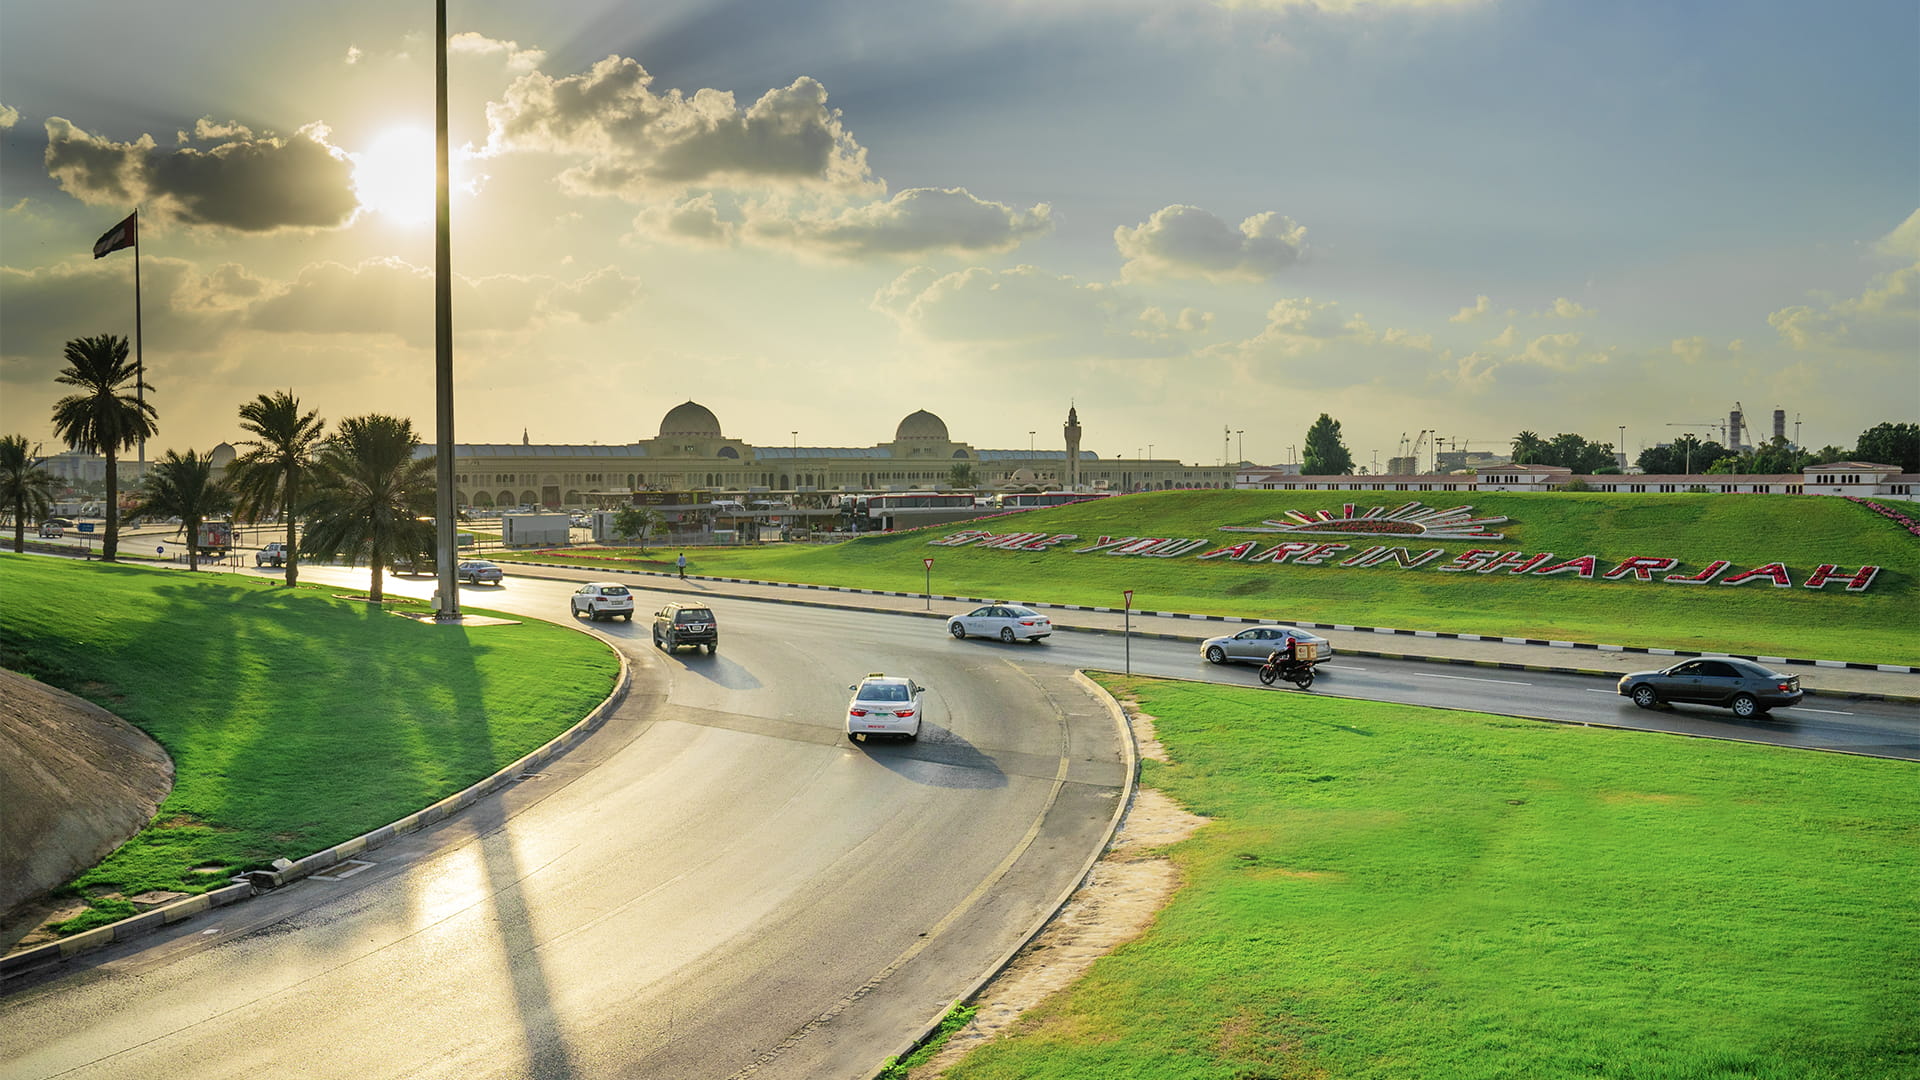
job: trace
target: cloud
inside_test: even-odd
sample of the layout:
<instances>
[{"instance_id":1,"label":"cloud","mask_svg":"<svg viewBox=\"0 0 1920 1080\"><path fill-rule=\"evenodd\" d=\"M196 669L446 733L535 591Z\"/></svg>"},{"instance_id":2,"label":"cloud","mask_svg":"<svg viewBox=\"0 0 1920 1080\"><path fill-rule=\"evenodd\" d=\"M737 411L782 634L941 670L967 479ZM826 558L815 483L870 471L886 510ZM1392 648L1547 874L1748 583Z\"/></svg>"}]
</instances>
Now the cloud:
<instances>
[{"instance_id":1,"label":"cloud","mask_svg":"<svg viewBox=\"0 0 1920 1080\"><path fill-rule=\"evenodd\" d=\"M350 45L347 50L344 56L344 61L348 66L357 65L364 55L363 51L359 47Z\"/></svg>"},{"instance_id":2,"label":"cloud","mask_svg":"<svg viewBox=\"0 0 1920 1080\"><path fill-rule=\"evenodd\" d=\"M756 238L853 259L874 255L895 256L935 253L966 254L1010 251L1028 237L1045 233L1052 228L1051 207L1043 203L1024 211L1000 203L984 201L961 189L916 188L902 191L889 200L849 208L836 213L785 218L765 217L750 221L750 231Z\"/></svg>"},{"instance_id":3,"label":"cloud","mask_svg":"<svg viewBox=\"0 0 1920 1080\"><path fill-rule=\"evenodd\" d=\"M66 339L106 332L133 337L134 317L130 269L123 261L82 259L28 269L0 267L0 355L7 357L6 382L50 380L59 368ZM164 341L169 352L191 355L213 349L228 330L237 325L250 294L257 293L259 283L234 267L224 265L208 275L197 274L191 264L181 259L150 255L142 257L143 331L149 343Z\"/></svg>"},{"instance_id":4,"label":"cloud","mask_svg":"<svg viewBox=\"0 0 1920 1080\"><path fill-rule=\"evenodd\" d=\"M7 130L17 125L20 117L18 110L0 103L0 130Z\"/></svg>"},{"instance_id":5,"label":"cloud","mask_svg":"<svg viewBox=\"0 0 1920 1080\"><path fill-rule=\"evenodd\" d=\"M546 57L545 51L537 48L522 48L517 42L492 39L475 32L464 32L450 36L447 45L449 56L468 55L484 58L500 58L508 71L529 72L536 70Z\"/></svg>"},{"instance_id":6,"label":"cloud","mask_svg":"<svg viewBox=\"0 0 1920 1080\"><path fill-rule=\"evenodd\" d=\"M1115 299L1106 286L1080 283L1069 276L1052 275L1024 265L1007 270L973 268L943 275L921 266L902 274L877 294L873 306L895 318L905 330L922 339L954 343L1000 344L1053 342L1113 328L1115 321Z\"/></svg>"},{"instance_id":7,"label":"cloud","mask_svg":"<svg viewBox=\"0 0 1920 1080\"><path fill-rule=\"evenodd\" d=\"M1556 299L1550 311L1539 313L1541 317L1571 319L1591 317L1597 313L1570 299L1562 297Z\"/></svg>"},{"instance_id":8,"label":"cloud","mask_svg":"<svg viewBox=\"0 0 1920 1080\"><path fill-rule=\"evenodd\" d=\"M722 218L713 195L709 192L668 203L646 207L634 218L634 228L642 235L684 242L728 246L735 242L738 227L736 223Z\"/></svg>"},{"instance_id":9,"label":"cloud","mask_svg":"<svg viewBox=\"0 0 1920 1080\"><path fill-rule=\"evenodd\" d=\"M1470 306L1461 308L1455 315L1449 318L1449 323L1467 323L1475 321L1490 312L1490 298L1483 294L1477 296L1474 304Z\"/></svg>"},{"instance_id":10,"label":"cloud","mask_svg":"<svg viewBox=\"0 0 1920 1080\"><path fill-rule=\"evenodd\" d=\"M205 151L195 149L159 150L150 134L128 144L92 136L58 116L45 122L49 142L44 156L48 173L69 194L86 204L124 209L138 204L156 218L248 232L262 232L285 228L330 228L346 223L357 205L351 182L352 164L343 152L326 144L327 128L312 124L291 138L236 139Z\"/></svg>"},{"instance_id":11,"label":"cloud","mask_svg":"<svg viewBox=\"0 0 1920 1080\"><path fill-rule=\"evenodd\" d=\"M1839 348L1902 352L1910 359L1916 344L1920 342L1920 263L1875 276L1859 297L1836 300L1823 307L1799 304L1769 314L1768 322L1788 345L1796 349Z\"/></svg>"},{"instance_id":12,"label":"cloud","mask_svg":"<svg viewBox=\"0 0 1920 1080\"><path fill-rule=\"evenodd\" d=\"M1517 327L1509 324L1502 333L1484 343L1486 345L1498 349L1510 349L1517 343L1518 339Z\"/></svg>"},{"instance_id":13,"label":"cloud","mask_svg":"<svg viewBox=\"0 0 1920 1080\"><path fill-rule=\"evenodd\" d=\"M1875 250L1882 254L1899 256L1920 260L1920 209L1917 209L1897 227L1875 244Z\"/></svg>"},{"instance_id":14,"label":"cloud","mask_svg":"<svg viewBox=\"0 0 1920 1080\"><path fill-rule=\"evenodd\" d=\"M1157 277L1202 278L1217 282L1265 280L1306 257L1306 230L1291 219L1270 211L1247 218L1235 229L1208 211L1191 206L1172 205L1155 212L1147 221L1136 227L1117 226L1114 236L1119 253L1127 259L1122 275L1128 280Z\"/></svg>"},{"instance_id":15,"label":"cloud","mask_svg":"<svg viewBox=\"0 0 1920 1080\"><path fill-rule=\"evenodd\" d=\"M677 89L656 95L649 88L654 78L634 60L611 55L581 74L557 79L534 70L511 83L503 101L488 103L488 155L528 150L585 158L561 174L563 184L576 193L614 195L635 200L654 197L660 189L724 186L792 188L803 187L866 194L880 190L867 167L866 152L843 126L840 111L828 108L825 87L804 75L786 87L769 90L743 111L731 93L703 88L689 97Z\"/></svg>"},{"instance_id":16,"label":"cloud","mask_svg":"<svg viewBox=\"0 0 1920 1080\"><path fill-rule=\"evenodd\" d=\"M236 122L216 122L210 116L197 119L193 133L182 131L176 132L176 143L183 145L192 141L215 141L223 139L253 139L253 133L246 125Z\"/></svg>"},{"instance_id":17,"label":"cloud","mask_svg":"<svg viewBox=\"0 0 1920 1080\"><path fill-rule=\"evenodd\" d=\"M586 323L605 322L633 306L641 292L639 279L622 273L616 268L608 266L571 282L556 283L543 300L541 310L566 315Z\"/></svg>"},{"instance_id":18,"label":"cloud","mask_svg":"<svg viewBox=\"0 0 1920 1080\"><path fill-rule=\"evenodd\" d=\"M1485 6L1492 0L1222 0L1224 6L1230 9L1265 11L1282 11L1298 8L1310 8L1323 13L1339 15L1361 15L1400 10L1434 11L1463 10Z\"/></svg>"},{"instance_id":19,"label":"cloud","mask_svg":"<svg viewBox=\"0 0 1920 1080\"><path fill-rule=\"evenodd\" d=\"M1710 347L1710 342L1704 337L1694 336L1687 338L1674 340L1670 346L1672 354L1679 357L1686 363L1690 365L1698 363Z\"/></svg>"}]
</instances>

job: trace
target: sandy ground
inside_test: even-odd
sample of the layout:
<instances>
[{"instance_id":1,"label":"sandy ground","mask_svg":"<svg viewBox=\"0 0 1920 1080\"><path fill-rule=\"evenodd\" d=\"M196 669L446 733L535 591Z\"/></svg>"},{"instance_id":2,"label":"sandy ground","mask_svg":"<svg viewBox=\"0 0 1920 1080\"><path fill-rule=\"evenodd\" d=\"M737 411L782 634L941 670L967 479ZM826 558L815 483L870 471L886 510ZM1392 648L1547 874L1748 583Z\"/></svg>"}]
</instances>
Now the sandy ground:
<instances>
[{"instance_id":1,"label":"sandy ground","mask_svg":"<svg viewBox=\"0 0 1920 1080\"><path fill-rule=\"evenodd\" d=\"M1209 820L1189 813L1159 791L1140 786L1113 842L1065 907L973 1000L979 1007L971 1023L952 1035L941 1051L911 1073L916 1080L940 1077L966 1053L1002 1033L1029 1009L1081 977L1098 958L1142 934L1182 882L1176 867L1156 852L1188 836ZM1138 711L1134 701L1121 700L1142 758L1167 761L1153 729L1153 718Z\"/></svg>"},{"instance_id":2,"label":"sandy ground","mask_svg":"<svg viewBox=\"0 0 1920 1080\"><path fill-rule=\"evenodd\" d=\"M47 920L73 914L80 902L49 902L44 893L92 866L144 826L173 786L173 765L160 746L133 726L92 703L9 671L0 670L0 879L0 950L34 943L46 936L36 931Z\"/></svg>"}]
</instances>

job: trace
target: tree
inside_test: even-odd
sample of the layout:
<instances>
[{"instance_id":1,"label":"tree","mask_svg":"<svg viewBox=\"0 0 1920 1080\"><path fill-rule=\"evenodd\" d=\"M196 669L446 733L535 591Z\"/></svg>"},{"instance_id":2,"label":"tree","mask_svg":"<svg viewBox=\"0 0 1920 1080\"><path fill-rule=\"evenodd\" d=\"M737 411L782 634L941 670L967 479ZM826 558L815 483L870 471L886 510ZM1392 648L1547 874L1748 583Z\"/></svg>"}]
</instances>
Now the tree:
<instances>
[{"instance_id":1,"label":"tree","mask_svg":"<svg viewBox=\"0 0 1920 1080\"><path fill-rule=\"evenodd\" d=\"M134 512L144 516L179 517L187 538L190 572L198 567L200 526L208 518L229 512L233 505L233 495L214 474L210 454L203 457L190 449L184 457L170 449L162 459L154 463L143 480Z\"/></svg>"},{"instance_id":2,"label":"tree","mask_svg":"<svg viewBox=\"0 0 1920 1080\"><path fill-rule=\"evenodd\" d=\"M971 464L966 462L958 462L951 466L949 473L949 485L955 488L973 488L979 485Z\"/></svg>"},{"instance_id":3,"label":"tree","mask_svg":"<svg viewBox=\"0 0 1920 1080\"><path fill-rule=\"evenodd\" d=\"M1755 449L1751 457L1749 472L1757 474L1790 474L1800 472L1807 463L1808 455L1792 446L1784 436L1777 436Z\"/></svg>"},{"instance_id":4,"label":"tree","mask_svg":"<svg viewBox=\"0 0 1920 1080\"><path fill-rule=\"evenodd\" d=\"M1511 440L1511 459L1514 464L1545 464L1544 456L1548 453L1549 445L1532 430L1523 430Z\"/></svg>"},{"instance_id":5,"label":"tree","mask_svg":"<svg viewBox=\"0 0 1920 1080\"><path fill-rule=\"evenodd\" d=\"M0 503L12 513L14 528L14 549L17 553L24 550L26 520L29 516L43 519L51 512L53 477L32 460L26 435L0 436Z\"/></svg>"},{"instance_id":6,"label":"tree","mask_svg":"<svg viewBox=\"0 0 1920 1080\"><path fill-rule=\"evenodd\" d=\"M1855 455L1856 459L1865 462L1898 466L1904 473L1920 473L1920 424L1906 423L1897 424L1888 422L1879 424L1862 432L1857 441Z\"/></svg>"},{"instance_id":7,"label":"tree","mask_svg":"<svg viewBox=\"0 0 1920 1080\"><path fill-rule=\"evenodd\" d=\"M1728 455L1728 449L1713 440L1702 442L1690 433L1681 436L1667 446L1650 447L1642 451L1635 462L1647 474L1682 475L1704 470L1711 464Z\"/></svg>"},{"instance_id":8,"label":"tree","mask_svg":"<svg viewBox=\"0 0 1920 1080\"><path fill-rule=\"evenodd\" d=\"M434 524L421 518L432 511L436 480L434 455L415 455L421 443L409 420L377 414L343 419L332 436L322 443L314 465L314 495L306 509L308 522L300 550L311 557L334 558L344 554L356 561L366 558L372 571L369 599L377 603L383 600L383 573L390 562L434 549Z\"/></svg>"},{"instance_id":9,"label":"tree","mask_svg":"<svg viewBox=\"0 0 1920 1080\"><path fill-rule=\"evenodd\" d=\"M285 511L286 539L285 584L290 587L297 583L298 565L296 526L302 486L314 468L315 456L324 438L324 426L316 411L300 412L298 400L285 391L261 395L239 408L242 429L257 437L239 442L246 450L228 467L239 511L254 521Z\"/></svg>"},{"instance_id":10,"label":"tree","mask_svg":"<svg viewBox=\"0 0 1920 1080\"><path fill-rule=\"evenodd\" d=\"M610 525L616 537L624 540L638 538L640 555L646 553L646 543L649 533L663 525L665 520L657 510L629 503L620 507L615 513Z\"/></svg>"},{"instance_id":11,"label":"tree","mask_svg":"<svg viewBox=\"0 0 1920 1080\"><path fill-rule=\"evenodd\" d=\"M139 398L140 390L152 390L135 367L127 363L128 340L112 334L68 340L63 354L67 364L56 378L57 383L80 388L80 392L60 399L54 406L53 423L56 434L68 444L105 457L105 532L102 547L102 560L115 561L118 541L118 453L157 433L154 408Z\"/></svg>"},{"instance_id":12,"label":"tree","mask_svg":"<svg viewBox=\"0 0 1920 1080\"><path fill-rule=\"evenodd\" d=\"M1353 472L1352 458L1341 437L1341 424L1323 412L1305 434L1302 471L1302 475L1347 475Z\"/></svg>"}]
</instances>

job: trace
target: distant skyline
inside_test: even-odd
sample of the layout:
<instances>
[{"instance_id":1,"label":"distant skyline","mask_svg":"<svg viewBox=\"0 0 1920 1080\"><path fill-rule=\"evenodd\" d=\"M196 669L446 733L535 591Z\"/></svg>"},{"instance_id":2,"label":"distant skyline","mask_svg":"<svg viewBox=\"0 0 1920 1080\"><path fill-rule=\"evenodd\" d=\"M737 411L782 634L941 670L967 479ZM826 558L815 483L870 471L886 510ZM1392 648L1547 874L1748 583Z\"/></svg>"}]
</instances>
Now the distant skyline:
<instances>
[{"instance_id":1,"label":"distant skyline","mask_svg":"<svg viewBox=\"0 0 1920 1080\"><path fill-rule=\"evenodd\" d=\"M1420 430L1496 451L1522 429L1640 447L1715 430L1738 401L1761 439L1777 406L1815 449L1920 413L1920 8L1904 2L1574 5L1481 0L994 0L917 4L560 0L542 5L450 1L457 441L617 444L649 439L673 405L698 400L737 438L759 445L874 446L919 408L979 448L1057 449L1070 402L1100 456L1287 462L1320 412L1337 418L1357 466L1381 465ZM210 0L185 12L118 0L0 4L0 429L58 449L49 417L67 339L134 330L132 251L92 258L93 240L139 206L146 359L160 431L148 455L237 440L240 403L285 388L330 422L379 410L433 431L432 5L273 6Z\"/></svg>"}]
</instances>

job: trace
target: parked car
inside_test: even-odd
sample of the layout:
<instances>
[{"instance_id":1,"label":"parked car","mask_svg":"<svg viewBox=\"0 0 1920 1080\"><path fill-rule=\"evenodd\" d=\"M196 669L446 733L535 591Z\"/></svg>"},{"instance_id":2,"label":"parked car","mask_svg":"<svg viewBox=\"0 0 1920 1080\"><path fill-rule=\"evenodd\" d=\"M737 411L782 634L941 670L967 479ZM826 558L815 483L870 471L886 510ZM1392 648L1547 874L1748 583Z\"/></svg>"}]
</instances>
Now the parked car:
<instances>
[{"instance_id":1,"label":"parked car","mask_svg":"<svg viewBox=\"0 0 1920 1080\"><path fill-rule=\"evenodd\" d=\"M590 621L597 621L603 617L621 617L631 623L634 612L634 598L625 584L603 582L582 585L570 599L571 613L576 617L583 613L587 615Z\"/></svg>"},{"instance_id":2,"label":"parked car","mask_svg":"<svg viewBox=\"0 0 1920 1080\"><path fill-rule=\"evenodd\" d=\"M279 568L285 564L287 557L287 551L285 543L280 541L275 541L267 544L256 553L255 559L256 567L267 565Z\"/></svg>"},{"instance_id":3,"label":"parked car","mask_svg":"<svg viewBox=\"0 0 1920 1080\"><path fill-rule=\"evenodd\" d=\"M504 570L496 564L485 561L469 561L458 564L455 577L473 584L487 583L494 584L502 583L504 576Z\"/></svg>"},{"instance_id":4,"label":"parked car","mask_svg":"<svg viewBox=\"0 0 1920 1080\"><path fill-rule=\"evenodd\" d=\"M705 646L709 655L717 651L717 624L713 612L703 605L673 601L655 613L652 630L654 645L672 652L682 646Z\"/></svg>"},{"instance_id":5,"label":"parked car","mask_svg":"<svg viewBox=\"0 0 1920 1080\"><path fill-rule=\"evenodd\" d=\"M1281 649L1289 637L1301 645L1313 644L1317 662L1324 662L1332 656L1334 650L1329 640L1298 628L1274 625L1259 625L1229 635L1210 638L1201 644L1202 655L1209 663L1220 664L1236 662L1262 664L1275 651Z\"/></svg>"},{"instance_id":6,"label":"parked car","mask_svg":"<svg viewBox=\"0 0 1920 1080\"><path fill-rule=\"evenodd\" d=\"M955 639L963 639L969 636L994 637L1009 643L1018 640L1037 641L1051 635L1051 623L1048 617L1025 607L1006 604L993 604L978 608L970 612L953 616L947 620L948 631Z\"/></svg>"},{"instance_id":7,"label":"parked car","mask_svg":"<svg viewBox=\"0 0 1920 1080\"><path fill-rule=\"evenodd\" d=\"M1644 709L1668 702L1685 702L1726 707L1742 718L1754 717L1776 707L1791 707L1804 697L1797 676L1784 676L1754 661L1727 657L1704 657L1687 660L1659 670L1629 673L1619 680L1616 691Z\"/></svg>"},{"instance_id":8,"label":"parked car","mask_svg":"<svg viewBox=\"0 0 1920 1080\"><path fill-rule=\"evenodd\" d=\"M921 729L923 717L921 697L925 689L909 678L887 676L881 673L870 673L858 684L848 688L853 694L847 713L847 735L850 741L881 734L898 736L908 740L918 739Z\"/></svg>"}]
</instances>

